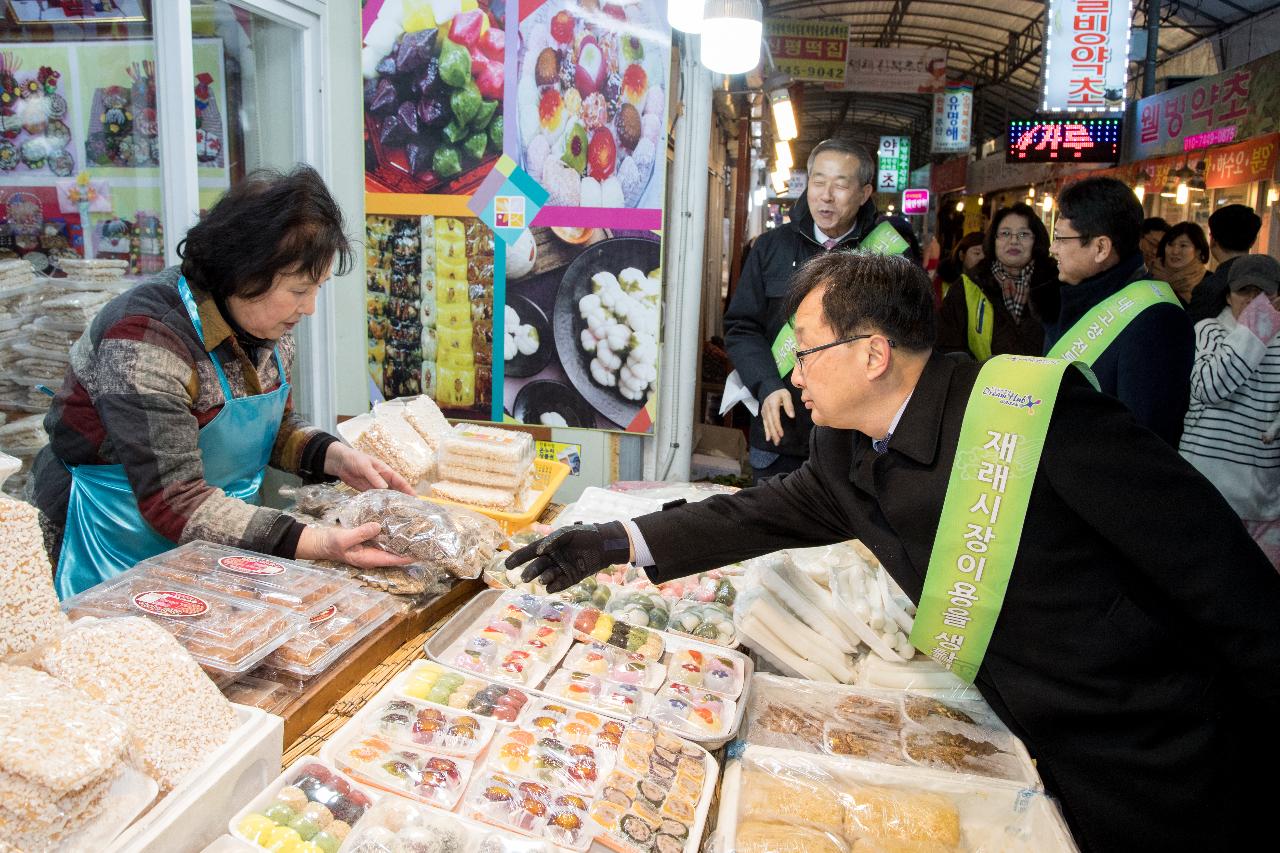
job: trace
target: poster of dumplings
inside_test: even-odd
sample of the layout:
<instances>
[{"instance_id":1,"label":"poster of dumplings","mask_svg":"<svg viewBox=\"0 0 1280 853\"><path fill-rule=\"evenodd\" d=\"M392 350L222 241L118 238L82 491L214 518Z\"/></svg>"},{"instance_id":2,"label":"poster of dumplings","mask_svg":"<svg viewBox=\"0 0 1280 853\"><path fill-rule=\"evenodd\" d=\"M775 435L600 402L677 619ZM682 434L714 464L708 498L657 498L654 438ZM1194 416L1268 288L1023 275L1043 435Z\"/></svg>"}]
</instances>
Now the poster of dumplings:
<instances>
[{"instance_id":1,"label":"poster of dumplings","mask_svg":"<svg viewBox=\"0 0 1280 853\"><path fill-rule=\"evenodd\" d=\"M413 216L366 216L366 302L368 322L368 366L373 400L425 394L433 398L448 417L489 421L492 415L494 340L494 236L479 219L435 215Z\"/></svg>"},{"instance_id":2,"label":"poster of dumplings","mask_svg":"<svg viewBox=\"0 0 1280 853\"><path fill-rule=\"evenodd\" d=\"M661 243L654 232L558 227L533 228L506 249L506 288L501 345L496 348L503 362L503 415L506 420L533 425L649 433L653 429L658 371L658 342L661 300Z\"/></svg>"},{"instance_id":3,"label":"poster of dumplings","mask_svg":"<svg viewBox=\"0 0 1280 853\"><path fill-rule=\"evenodd\" d=\"M503 149L506 15L506 0L367 0L363 10L362 74L363 78L366 192L469 195L489 172Z\"/></svg>"},{"instance_id":4,"label":"poster of dumplings","mask_svg":"<svg viewBox=\"0 0 1280 853\"><path fill-rule=\"evenodd\" d=\"M664 199L667 134L668 80L671 58L671 35L663 2L610 2L606 0L519 0L519 44L514 69L516 84L507 88L515 148L508 144L507 151L550 195L548 206L591 208L662 208Z\"/></svg>"}]
</instances>

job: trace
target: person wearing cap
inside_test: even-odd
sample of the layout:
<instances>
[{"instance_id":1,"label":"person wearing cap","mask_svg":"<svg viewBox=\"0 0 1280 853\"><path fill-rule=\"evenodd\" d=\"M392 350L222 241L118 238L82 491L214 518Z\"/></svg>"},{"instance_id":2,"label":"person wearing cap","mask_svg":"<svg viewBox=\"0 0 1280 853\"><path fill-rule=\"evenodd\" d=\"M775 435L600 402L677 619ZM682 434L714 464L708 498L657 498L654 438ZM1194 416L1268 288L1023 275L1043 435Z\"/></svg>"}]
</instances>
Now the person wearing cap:
<instances>
[{"instance_id":1,"label":"person wearing cap","mask_svg":"<svg viewBox=\"0 0 1280 853\"><path fill-rule=\"evenodd\" d=\"M1199 322L1196 328L1197 349L1191 379L1191 400L1180 445L1180 453L1220 490L1274 566L1280 569L1280 440L1280 345L1280 313L1274 303L1280 290L1280 262L1266 255L1249 255L1236 260L1229 271L1227 305L1217 317Z\"/></svg>"},{"instance_id":2,"label":"person wearing cap","mask_svg":"<svg viewBox=\"0 0 1280 853\"><path fill-rule=\"evenodd\" d=\"M1236 259L1246 256L1254 245L1261 227L1261 219L1249 206L1233 203L1217 210L1208 218L1209 249L1216 266L1214 272L1203 280L1193 292L1187 310L1193 324L1218 316L1227 304L1230 271Z\"/></svg>"}]
</instances>

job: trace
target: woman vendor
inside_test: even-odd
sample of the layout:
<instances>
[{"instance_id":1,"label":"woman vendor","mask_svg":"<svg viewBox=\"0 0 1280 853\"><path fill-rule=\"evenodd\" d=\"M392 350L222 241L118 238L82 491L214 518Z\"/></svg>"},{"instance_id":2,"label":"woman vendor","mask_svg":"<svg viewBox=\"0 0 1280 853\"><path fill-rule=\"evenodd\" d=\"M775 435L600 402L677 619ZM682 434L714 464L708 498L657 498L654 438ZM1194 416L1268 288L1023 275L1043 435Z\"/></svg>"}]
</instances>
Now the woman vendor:
<instances>
[{"instance_id":1,"label":"woman vendor","mask_svg":"<svg viewBox=\"0 0 1280 853\"><path fill-rule=\"evenodd\" d=\"M233 187L189 231L177 250L183 262L146 280L106 304L72 350L70 365L44 424L51 440L33 464L33 489L50 553L57 565L56 587L64 599L179 543L200 539L288 558L335 560L365 568L406 563L368 543L380 531L377 522L353 529L306 526L285 513L258 505L258 494L268 464L312 482L337 478L357 489L389 488L412 492L404 479L380 462L308 424L293 410L289 372L295 349L293 328L314 310L319 289L335 272L346 273L353 259L340 210L315 170L301 165L288 174L259 171Z\"/></svg>"}]
</instances>

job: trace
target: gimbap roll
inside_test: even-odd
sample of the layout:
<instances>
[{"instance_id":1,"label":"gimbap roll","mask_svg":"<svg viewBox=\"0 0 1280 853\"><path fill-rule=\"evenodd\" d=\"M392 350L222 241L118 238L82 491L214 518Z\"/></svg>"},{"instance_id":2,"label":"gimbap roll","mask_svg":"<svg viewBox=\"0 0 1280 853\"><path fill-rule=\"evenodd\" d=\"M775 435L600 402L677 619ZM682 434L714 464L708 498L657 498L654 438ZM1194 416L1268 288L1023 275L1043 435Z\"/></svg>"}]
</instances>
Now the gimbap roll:
<instances>
[{"instance_id":1,"label":"gimbap roll","mask_svg":"<svg viewBox=\"0 0 1280 853\"><path fill-rule=\"evenodd\" d=\"M640 782L638 788L638 793L643 800L649 802L655 807L661 806L667 796L667 788L652 779L645 779Z\"/></svg>"},{"instance_id":2,"label":"gimbap roll","mask_svg":"<svg viewBox=\"0 0 1280 853\"><path fill-rule=\"evenodd\" d=\"M652 842L655 833L653 826L635 814L626 814L619 820L619 830L624 837L638 845L643 849L648 849Z\"/></svg>"},{"instance_id":3,"label":"gimbap roll","mask_svg":"<svg viewBox=\"0 0 1280 853\"><path fill-rule=\"evenodd\" d=\"M659 759L662 763L672 767L676 766L679 759L679 752L668 749L660 745L654 747L654 758Z\"/></svg>"},{"instance_id":4,"label":"gimbap roll","mask_svg":"<svg viewBox=\"0 0 1280 853\"><path fill-rule=\"evenodd\" d=\"M669 818L664 818L659 826L659 832L681 839L686 839L688 835L688 826L682 822Z\"/></svg>"},{"instance_id":5,"label":"gimbap roll","mask_svg":"<svg viewBox=\"0 0 1280 853\"><path fill-rule=\"evenodd\" d=\"M633 803L631 812L640 817L656 829L663 819L658 809L643 800L638 800Z\"/></svg>"},{"instance_id":6,"label":"gimbap roll","mask_svg":"<svg viewBox=\"0 0 1280 853\"><path fill-rule=\"evenodd\" d=\"M602 794L604 801L614 803L623 808L631 807L632 799L627 792L619 788L610 786L605 788Z\"/></svg>"},{"instance_id":7,"label":"gimbap roll","mask_svg":"<svg viewBox=\"0 0 1280 853\"><path fill-rule=\"evenodd\" d=\"M655 759L651 760L648 775L650 779L655 780L664 786L670 788L676 775L675 769Z\"/></svg>"},{"instance_id":8,"label":"gimbap roll","mask_svg":"<svg viewBox=\"0 0 1280 853\"><path fill-rule=\"evenodd\" d=\"M684 841L667 834L660 833L655 836L652 849L656 853L682 853L684 846Z\"/></svg>"}]
</instances>

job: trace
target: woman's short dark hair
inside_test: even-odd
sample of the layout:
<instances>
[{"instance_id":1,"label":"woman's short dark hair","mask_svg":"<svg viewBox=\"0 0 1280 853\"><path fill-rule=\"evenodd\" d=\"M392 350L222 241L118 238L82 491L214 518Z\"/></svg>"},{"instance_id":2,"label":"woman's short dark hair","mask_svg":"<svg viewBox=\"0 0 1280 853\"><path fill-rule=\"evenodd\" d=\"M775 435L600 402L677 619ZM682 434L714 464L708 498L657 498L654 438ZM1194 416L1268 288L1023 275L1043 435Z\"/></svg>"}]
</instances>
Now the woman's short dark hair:
<instances>
[{"instance_id":1,"label":"woman's short dark hair","mask_svg":"<svg viewBox=\"0 0 1280 853\"><path fill-rule=\"evenodd\" d=\"M1202 263L1208 263L1210 252L1208 241L1203 229L1197 223L1186 221L1173 226L1164 234L1158 246L1158 255L1161 260L1165 260L1166 247L1175 239L1181 236L1187 237L1196 249Z\"/></svg>"},{"instance_id":2,"label":"woman's short dark hair","mask_svg":"<svg viewBox=\"0 0 1280 853\"><path fill-rule=\"evenodd\" d=\"M904 257L853 251L835 251L814 256L795 273L788 297L788 314L793 315L808 294L819 287L825 287L821 304L824 319L838 337L875 331L893 340L904 349L916 351L931 349L937 336L932 287L927 275L921 268Z\"/></svg>"},{"instance_id":3,"label":"woman's short dark hair","mask_svg":"<svg viewBox=\"0 0 1280 853\"><path fill-rule=\"evenodd\" d=\"M1071 226L1080 236L1090 238L1108 236L1119 258L1126 258L1138 251L1143 219L1143 210L1132 189L1117 179L1107 177L1086 178L1070 185L1061 193L1059 200L1060 217L1070 220Z\"/></svg>"},{"instance_id":4,"label":"woman's short dark hair","mask_svg":"<svg viewBox=\"0 0 1280 853\"><path fill-rule=\"evenodd\" d=\"M1029 229L1033 236L1033 244L1030 258L1038 265L1043 263L1049 256L1049 234L1044 224L1028 204L1019 201L1012 205L999 209L994 215L984 238L984 253L987 260L996 260L995 242L997 233L1004 219L1011 215L1019 215L1026 219Z\"/></svg>"},{"instance_id":5,"label":"woman's short dark hair","mask_svg":"<svg viewBox=\"0 0 1280 853\"><path fill-rule=\"evenodd\" d=\"M233 296L251 300L268 292L279 273L305 273L319 283L332 264L334 274L341 275L350 271L355 254L345 232L342 211L313 167L300 164L287 174L272 170L256 170L231 188L192 226L178 246L182 274L200 288L222 299Z\"/></svg>"},{"instance_id":6,"label":"woman's short dark hair","mask_svg":"<svg viewBox=\"0 0 1280 853\"><path fill-rule=\"evenodd\" d=\"M952 259L960 266L962 273L964 270L964 255L970 249L976 246L982 246L984 241L984 236L982 232L978 231L966 233L957 244L952 254Z\"/></svg>"}]
</instances>

